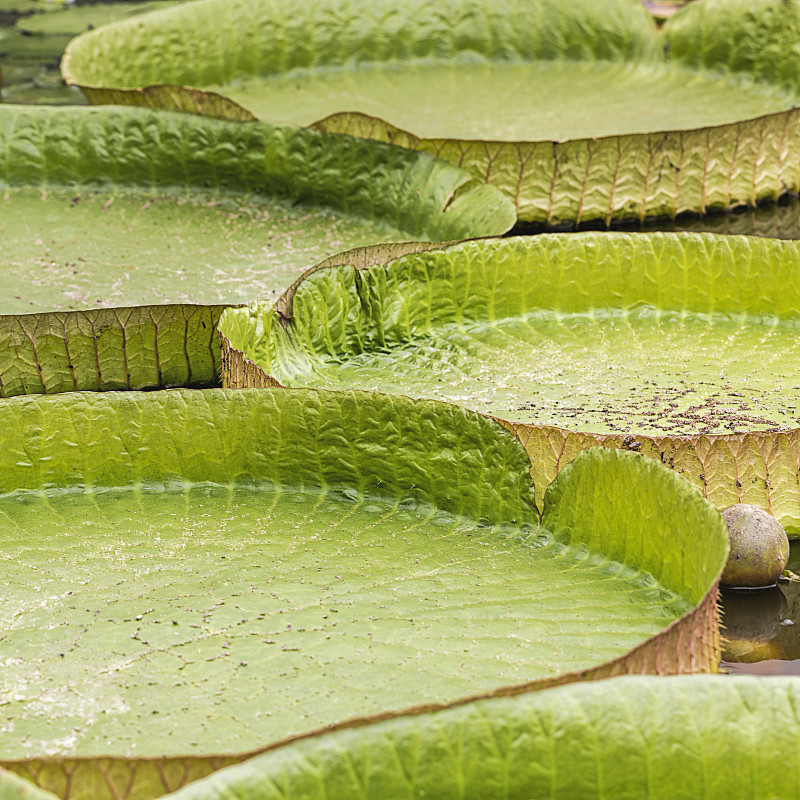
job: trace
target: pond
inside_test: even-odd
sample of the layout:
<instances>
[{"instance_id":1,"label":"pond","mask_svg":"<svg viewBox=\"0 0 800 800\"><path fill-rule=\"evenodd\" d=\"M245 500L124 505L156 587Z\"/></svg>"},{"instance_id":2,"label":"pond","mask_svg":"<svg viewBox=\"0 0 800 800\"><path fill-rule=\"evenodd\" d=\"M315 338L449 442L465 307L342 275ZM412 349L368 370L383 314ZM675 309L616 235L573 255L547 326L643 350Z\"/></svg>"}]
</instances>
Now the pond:
<instances>
[{"instance_id":1,"label":"pond","mask_svg":"<svg viewBox=\"0 0 800 800\"><path fill-rule=\"evenodd\" d=\"M60 77L59 62L66 45L73 36L104 23L171 4L172 0L152 0L145 2L62 3L45 0L0 0L0 102L17 104L85 104L85 99L77 88L66 86ZM779 586L759 591L723 590L722 597L725 642L722 667L732 673L771 674L800 674L800 583L785 581ZM741 234L789 239L800 239L800 200L795 196L786 196L780 201L757 209L745 208L726 213L681 217L675 220L646 220L639 224L625 225L624 230L707 231L723 234ZM800 540L793 543L789 569L800 574ZM512 233L534 234L544 230L540 227L521 223Z\"/></svg>"},{"instance_id":2,"label":"pond","mask_svg":"<svg viewBox=\"0 0 800 800\"><path fill-rule=\"evenodd\" d=\"M781 580L780 585L760 590L722 589L720 601L723 615L723 669L733 674L776 675L800 675L800 582ZM788 569L792 572L800 571L800 539L792 542Z\"/></svg>"},{"instance_id":3,"label":"pond","mask_svg":"<svg viewBox=\"0 0 800 800\"><path fill-rule=\"evenodd\" d=\"M692 214L683 214L676 218L647 218L642 221L613 223L611 229L632 232L651 232L656 231L679 232L707 232L722 235L746 235L791 240L800 239L800 199L795 194L785 194L776 202L767 202L755 207L744 206L725 212L708 213L704 215ZM569 224L548 227L536 224L518 223L508 235L533 235L544 232L554 231L599 230L606 228L601 223Z\"/></svg>"},{"instance_id":4,"label":"pond","mask_svg":"<svg viewBox=\"0 0 800 800\"><path fill-rule=\"evenodd\" d=\"M59 65L66 45L74 36L104 24L173 4L176 0L148 0L144 2L97 0L90 2L63 0L0 0L0 98L1 102L27 104L85 104L85 100L78 88L66 86L60 75Z\"/></svg>"}]
</instances>

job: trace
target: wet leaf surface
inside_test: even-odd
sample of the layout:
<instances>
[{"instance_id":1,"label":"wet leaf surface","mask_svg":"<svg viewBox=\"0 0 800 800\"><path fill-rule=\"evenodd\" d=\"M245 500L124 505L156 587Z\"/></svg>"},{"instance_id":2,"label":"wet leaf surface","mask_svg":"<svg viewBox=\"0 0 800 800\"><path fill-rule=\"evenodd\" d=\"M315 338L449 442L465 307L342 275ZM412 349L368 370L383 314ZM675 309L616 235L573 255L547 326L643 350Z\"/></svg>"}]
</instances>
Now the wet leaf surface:
<instances>
[{"instance_id":1,"label":"wet leaf surface","mask_svg":"<svg viewBox=\"0 0 800 800\"><path fill-rule=\"evenodd\" d=\"M176 302L233 303L274 294L319 260L356 246L392 240L448 240L507 231L514 219L513 205L494 188L472 182L465 172L425 155L348 137L329 136L296 128L227 122L201 117L136 109L17 107L0 108L0 232L6 245L0 255L0 313L13 313Z\"/></svg>"},{"instance_id":2,"label":"wet leaf surface","mask_svg":"<svg viewBox=\"0 0 800 800\"><path fill-rule=\"evenodd\" d=\"M312 71L296 71L287 76L238 79L234 84L207 87L232 99L262 119L297 125L309 125L344 109L384 119L422 138L487 139L518 141L571 139L691 128L727 123L791 108L800 102L798 94L779 86L731 79L711 71L704 73L676 66L570 62L566 61L499 64L474 59L478 63L440 62ZM709 97L725 95L725 105L710 103ZM477 115L476 108L491 111Z\"/></svg>"},{"instance_id":3,"label":"wet leaf surface","mask_svg":"<svg viewBox=\"0 0 800 800\"><path fill-rule=\"evenodd\" d=\"M714 0L689 6L658 30L640 0L509 2L497 7L486 0L463 0L446 11L417 0L405 0L389 9L380 2L366 9L347 0L328 0L312 13L298 13L292 2L216 2L142 18L138 24L119 23L82 37L70 45L63 66L68 80L85 87L93 102L149 104L170 108L188 104L200 113L283 120L425 150L465 168L474 177L501 187L515 202L519 220L544 224L632 219L732 207L797 189L796 154L785 131L794 128L800 76L792 60L780 57L800 41L800 13L795 3L754 0ZM198 90L224 94L232 104L198 94ZM169 91L150 91L155 84L169 84ZM181 56L188 48L196 54L190 63Z\"/></svg>"},{"instance_id":4,"label":"wet leaf surface","mask_svg":"<svg viewBox=\"0 0 800 800\"><path fill-rule=\"evenodd\" d=\"M353 219L337 211L294 204L282 199L254 198L249 201L187 193L179 195L140 191L95 191L10 189L0 199L0 228L5 254L0 271L0 311L5 314L163 303L238 303L261 297L275 296L310 265L337 252L357 245L404 238L404 234L386 225Z\"/></svg>"},{"instance_id":5,"label":"wet leaf surface","mask_svg":"<svg viewBox=\"0 0 800 800\"><path fill-rule=\"evenodd\" d=\"M514 437L490 420L454 407L372 394L211 390L143 393L72 394L7 400L0 408L8 433L0 499L6 566L6 599L0 611L6 725L0 736L5 760L69 754L129 756L234 753L355 716L448 700L612 663L624 671L627 655L703 601L724 565L727 541L720 518L695 492L657 464L630 454L590 453L549 488L540 530L524 451ZM680 546L685 537L703 537L709 549L701 561ZM593 498L619 491L626 495L600 508ZM631 503L646 503L652 514L630 518ZM668 512L680 507L687 523L676 530ZM713 632L697 629L699 650ZM643 669L632 655L631 670Z\"/></svg>"},{"instance_id":6,"label":"wet leaf surface","mask_svg":"<svg viewBox=\"0 0 800 800\"><path fill-rule=\"evenodd\" d=\"M448 400L515 423L590 432L683 436L797 428L800 423L800 390L791 365L797 361L797 315L792 300L773 296L778 271L793 275L798 257L795 245L734 238L726 242L708 237L601 235L587 233L574 237L554 235L461 246L413 256L357 273L344 267L312 273L294 294L294 329L287 334L279 325L261 325L262 340L249 342L245 354L284 384L334 388L357 387ZM267 306L255 310L227 311L222 331L241 337L240 326L271 314ZM325 339L313 330L322 315L332 318L328 304L341 303L347 316Z\"/></svg>"},{"instance_id":7,"label":"wet leaf surface","mask_svg":"<svg viewBox=\"0 0 800 800\"><path fill-rule=\"evenodd\" d=\"M350 502L294 492L199 486L170 494L135 491L53 497L43 501L23 495L0 502L6 563L0 691L14 699L3 707L7 733L0 734L4 758L42 754L164 755L237 751L354 716L429 702L443 702L501 686L583 668L618 657L690 609L690 605L635 571L514 529L476 528L474 521L373 500Z\"/></svg>"}]
</instances>

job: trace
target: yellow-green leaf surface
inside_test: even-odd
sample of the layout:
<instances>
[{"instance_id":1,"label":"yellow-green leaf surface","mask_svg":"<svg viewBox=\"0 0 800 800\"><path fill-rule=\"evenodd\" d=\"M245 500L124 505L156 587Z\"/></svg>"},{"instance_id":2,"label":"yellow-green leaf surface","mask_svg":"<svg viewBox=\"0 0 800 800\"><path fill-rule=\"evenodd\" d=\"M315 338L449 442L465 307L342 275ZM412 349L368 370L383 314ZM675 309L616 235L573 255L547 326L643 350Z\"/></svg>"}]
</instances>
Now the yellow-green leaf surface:
<instances>
[{"instance_id":1,"label":"yellow-green leaf surface","mask_svg":"<svg viewBox=\"0 0 800 800\"><path fill-rule=\"evenodd\" d=\"M715 585L727 556L727 536L721 516L688 484L648 458L598 449L576 460L548 489L540 526L526 454L515 437L492 420L458 407L370 393L270 390L84 394L16 398L0 403L4 442L0 486L4 564L0 691L6 699L0 741L2 764L65 798L154 797L185 782L248 750L346 720L560 682L628 672L710 671L718 664Z\"/></svg>"},{"instance_id":2,"label":"yellow-green leaf surface","mask_svg":"<svg viewBox=\"0 0 800 800\"><path fill-rule=\"evenodd\" d=\"M19 777L10 771L0 768L0 800L57 800L57 796L39 788L34 784Z\"/></svg>"},{"instance_id":3,"label":"yellow-green leaf surface","mask_svg":"<svg viewBox=\"0 0 800 800\"><path fill-rule=\"evenodd\" d=\"M329 0L298 6L289 0L201 0L183 8L158 12L89 32L69 45L61 68L68 82L81 85L91 102L147 104L243 119L262 118L388 141L431 152L502 188L515 202L520 220L554 224L571 221L627 219L728 207L797 190L799 153L795 131L800 93L800 72L790 54L800 45L800 4L795 0L698 0L675 14L659 31L641 0L461 0L442 6L419 0L360 2L356 0Z\"/></svg>"},{"instance_id":4,"label":"yellow-green leaf surface","mask_svg":"<svg viewBox=\"0 0 800 800\"><path fill-rule=\"evenodd\" d=\"M800 424L800 386L796 376L798 350L800 250L797 243L699 234L606 234L584 233L466 243L414 254L363 270L345 266L313 271L281 300L276 312L266 304L225 311L220 328L232 347L282 385L370 389L452 401L509 422L531 453L539 492L581 448L600 444L628 448L652 455L686 475L720 508L739 501L763 505L795 532L800 531L800 493L797 488L796 430ZM226 376L231 385L248 385Z\"/></svg>"},{"instance_id":5,"label":"yellow-green leaf surface","mask_svg":"<svg viewBox=\"0 0 800 800\"><path fill-rule=\"evenodd\" d=\"M556 800L602 800L606 798L650 798L654 800L723 800L758 798L793 800L797 795L800 682L790 678L721 678L692 676L657 679L642 677L560 687L515 698L487 700L436 713L410 716L312 738L265 753L178 792L174 800L283 800L301 797L305 800L384 800L388 798L436 798L440 800L466 800L552 798Z\"/></svg>"},{"instance_id":6,"label":"yellow-green leaf surface","mask_svg":"<svg viewBox=\"0 0 800 800\"><path fill-rule=\"evenodd\" d=\"M234 303L271 295L289 285L303 270L321 259L360 244L409 239L449 240L506 231L514 221L513 208L499 191L473 182L462 170L421 154L352 138L257 123L243 124L143 109L11 107L0 107L0 314L170 303Z\"/></svg>"}]
</instances>

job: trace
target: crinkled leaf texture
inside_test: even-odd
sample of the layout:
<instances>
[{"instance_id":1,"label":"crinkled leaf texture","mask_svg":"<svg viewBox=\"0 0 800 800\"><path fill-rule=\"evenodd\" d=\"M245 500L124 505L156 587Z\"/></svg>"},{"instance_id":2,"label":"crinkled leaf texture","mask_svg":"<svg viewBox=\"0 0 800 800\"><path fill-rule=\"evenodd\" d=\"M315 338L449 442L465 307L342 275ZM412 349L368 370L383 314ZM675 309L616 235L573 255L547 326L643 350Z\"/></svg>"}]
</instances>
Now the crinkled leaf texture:
<instances>
[{"instance_id":1,"label":"crinkled leaf texture","mask_svg":"<svg viewBox=\"0 0 800 800\"><path fill-rule=\"evenodd\" d=\"M222 320L224 386L267 385L369 388L457 402L503 420L521 439L531 455L539 497L558 471L583 448L597 446L633 449L663 462L694 482L719 509L740 501L766 507L792 534L800 531L798 392L795 375L800 298L796 291L800 252L796 243L698 234L604 234L586 233L464 243L405 255L402 244L391 253L372 250L339 259L339 266L310 271L272 308L265 304L226 311Z\"/></svg>"},{"instance_id":2,"label":"crinkled leaf texture","mask_svg":"<svg viewBox=\"0 0 800 800\"><path fill-rule=\"evenodd\" d=\"M359 217L381 220L417 238L443 241L505 232L514 221L508 205L498 193L475 184L464 171L427 156L413 154L396 147L380 146L349 137L323 135L302 129L258 123L243 125L225 121L131 109L56 108L11 106L0 108L0 186L8 190L18 187L53 188L59 187L169 189L192 188L220 192L283 197L296 204L325 205Z\"/></svg>"},{"instance_id":3,"label":"crinkled leaf texture","mask_svg":"<svg viewBox=\"0 0 800 800\"><path fill-rule=\"evenodd\" d=\"M512 698L485 700L434 713L413 715L306 739L272 750L177 792L174 800L285 800L302 797L306 800L379 800L411 797L464 800L551 798L555 800L601 800L605 798L651 798L655 800L728 800L735 798L769 798L792 800L798 795L798 753L795 735L799 727L800 682L792 678L683 676L666 678L630 677L596 683L576 684Z\"/></svg>"},{"instance_id":4,"label":"crinkled leaf texture","mask_svg":"<svg viewBox=\"0 0 800 800\"><path fill-rule=\"evenodd\" d=\"M0 187L5 195L0 231L6 245L0 262L0 312L64 311L95 306L148 305L161 302L235 303L281 291L308 267L349 247L389 240L452 240L503 233L515 222L512 204L500 191L471 179L463 170L429 156L374 142L261 123L244 124L202 117L129 108L59 108L10 106L0 108Z\"/></svg>"},{"instance_id":5,"label":"crinkled leaf texture","mask_svg":"<svg viewBox=\"0 0 800 800\"><path fill-rule=\"evenodd\" d=\"M6 643L21 634L30 645L24 662L7 663L3 678L17 687L4 713L17 732L3 744L3 766L68 800L157 797L270 744L334 724L463 702L468 698L516 694L550 685L622 674L714 671L720 654L715 587L727 556L727 535L721 517L688 483L648 458L599 448L582 454L549 486L539 529L528 457L516 438L494 421L455 406L372 393L266 389L84 394L11 398L0 405L5 434L0 481L5 550L16 558L8 572ZM612 657L569 671L572 655L622 638L630 620L655 612L650 631ZM23 728L30 737L50 736L59 758L29 752L9 758ZM343 575L346 582L332 620L301 626L298 615L334 603L329 590ZM413 659L403 659L403 634L435 599L428 620L446 636L412 632ZM175 529L180 552L213 569L199 590L173 551ZM254 505L273 518L241 531L236 527ZM339 550L316 569L308 560L332 539ZM392 668L368 668L385 643ZM368 609L394 586L390 612ZM332 646L338 658L315 667L314 654ZM286 565L290 581L267 577L277 560ZM485 645L490 658L463 657L462 650ZM132 753L115 751L112 740L129 741L138 742ZM45 706L36 675L51 676ZM522 653L528 666L502 677ZM236 560L241 545L265 552ZM407 569L407 573L371 584L369 578ZM152 536L162 563L152 570ZM222 540L212 537L216 518L222 520ZM526 618L522 610L532 595L535 612ZM347 622L355 651L341 637ZM141 571L141 547L147 548L147 571ZM84 583L71 577L77 559ZM512 636L497 635L517 620ZM393 539L389 548L371 531ZM418 529L428 542L414 545Z\"/></svg>"},{"instance_id":6,"label":"crinkled leaf texture","mask_svg":"<svg viewBox=\"0 0 800 800\"><path fill-rule=\"evenodd\" d=\"M444 9L420 0L364 4L346 0L332 0L298 8L291 0L205 0L188 8L162 12L92 31L69 44L62 68L67 81L80 85L92 102L149 105L246 120L258 115L391 142L433 153L502 188L515 202L520 220L545 224L631 219L731 207L798 190L797 104L800 76L795 59L787 57L800 43L800 7L783 0L698 0L680 11L658 32L640 0L503 0L460 0ZM380 74L380 65L388 65L385 79L358 105L359 76ZM447 82L482 73L475 86L463 86L446 102ZM392 95L393 83L411 79L406 95L416 98L413 107ZM561 126L541 127L576 97ZM324 83L312 98L318 108L300 90L313 79ZM532 85L535 94L513 101L521 86ZM533 63L540 71L522 77L513 72ZM258 100L258 83L279 88ZM520 122L529 107L536 112L519 131ZM341 81L347 81L347 95L336 99ZM506 125L497 119L514 109ZM484 120L483 128L472 130L475 119ZM581 81L591 82L579 97ZM734 98L748 86L751 95ZM422 125L429 116L437 125Z\"/></svg>"}]
</instances>

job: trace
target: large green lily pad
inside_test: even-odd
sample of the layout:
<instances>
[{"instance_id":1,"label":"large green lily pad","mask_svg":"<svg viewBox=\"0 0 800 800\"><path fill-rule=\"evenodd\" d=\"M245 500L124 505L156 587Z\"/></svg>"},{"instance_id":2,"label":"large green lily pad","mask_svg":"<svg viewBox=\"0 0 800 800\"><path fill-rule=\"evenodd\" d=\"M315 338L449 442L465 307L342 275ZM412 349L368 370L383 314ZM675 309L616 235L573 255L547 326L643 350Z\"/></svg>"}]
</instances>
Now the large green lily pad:
<instances>
[{"instance_id":1,"label":"large green lily pad","mask_svg":"<svg viewBox=\"0 0 800 800\"><path fill-rule=\"evenodd\" d=\"M61 68L68 82L80 85L92 102L120 102L182 108L239 119L266 119L389 141L433 153L502 188L515 202L520 220L556 224L564 221L613 220L729 207L798 189L796 107L800 100L800 75L790 53L800 44L800 5L782 0L699 0L678 12L658 31L641 0L508 0L460 0L443 8L421 0L362 4L341 0L299 6L289 0L202 0L187 7L163 11L89 32L69 45Z\"/></svg>"},{"instance_id":2,"label":"large green lily pad","mask_svg":"<svg viewBox=\"0 0 800 800\"><path fill-rule=\"evenodd\" d=\"M514 436L493 421L457 407L361 393L274 390L84 394L16 398L0 403L4 440L0 490L5 582L0 645L5 722L0 737L4 765L63 797L151 797L219 765L218 759L354 717L618 673L714 670L719 656L714 587L727 557L727 535L720 515L689 485L647 458L598 449L578 460L549 487L540 526L525 453Z\"/></svg>"},{"instance_id":3,"label":"large green lily pad","mask_svg":"<svg viewBox=\"0 0 800 800\"><path fill-rule=\"evenodd\" d=\"M497 190L475 183L464 172L428 156L361 140L263 124L243 124L135 109L0 107L0 236L4 244L0 264L0 314L162 303L233 303L277 293L314 262L355 245L390 240L426 239L445 240L503 232L513 224L513 208Z\"/></svg>"},{"instance_id":4,"label":"large green lily pad","mask_svg":"<svg viewBox=\"0 0 800 800\"><path fill-rule=\"evenodd\" d=\"M769 509L795 532L800 531L800 508L795 440L800 419L800 389L796 375L800 297L794 289L800 269L800 252L797 243L695 234L606 234L586 233L465 243L402 257L361 270L345 266L311 271L272 308L264 303L225 312L219 327L234 349L281 385L361 388L449 400L509 422L529 448L541 489L582 447L604 444L647 452L687 475L721 508L736 502L754 502ZM251 379L236 372L243 363L230 358L225 379L231 385L252 385Z\"/></svg>"},{"instance_id":5,"label":"large green lily pad","mask_svg":"<svg viewBox=\"0 0 800 800\"><path fill-rule=\"evenodd\" d=\"M488 700L431 714L413 715L311 738L266 753L192 785L174 795L175 800L280 800L302 796L305 800L383 800L388 797L434 797L440 800L481 800L500 797L512 800L546 797L556 800L600 800L604 798L653 798L657 800L724 800L759 797L794 798L797 790L800 683L795 679L716 678L696 676L657 679L642 677L562 687L514 698Z\"/></svg>"}]
</instances>

